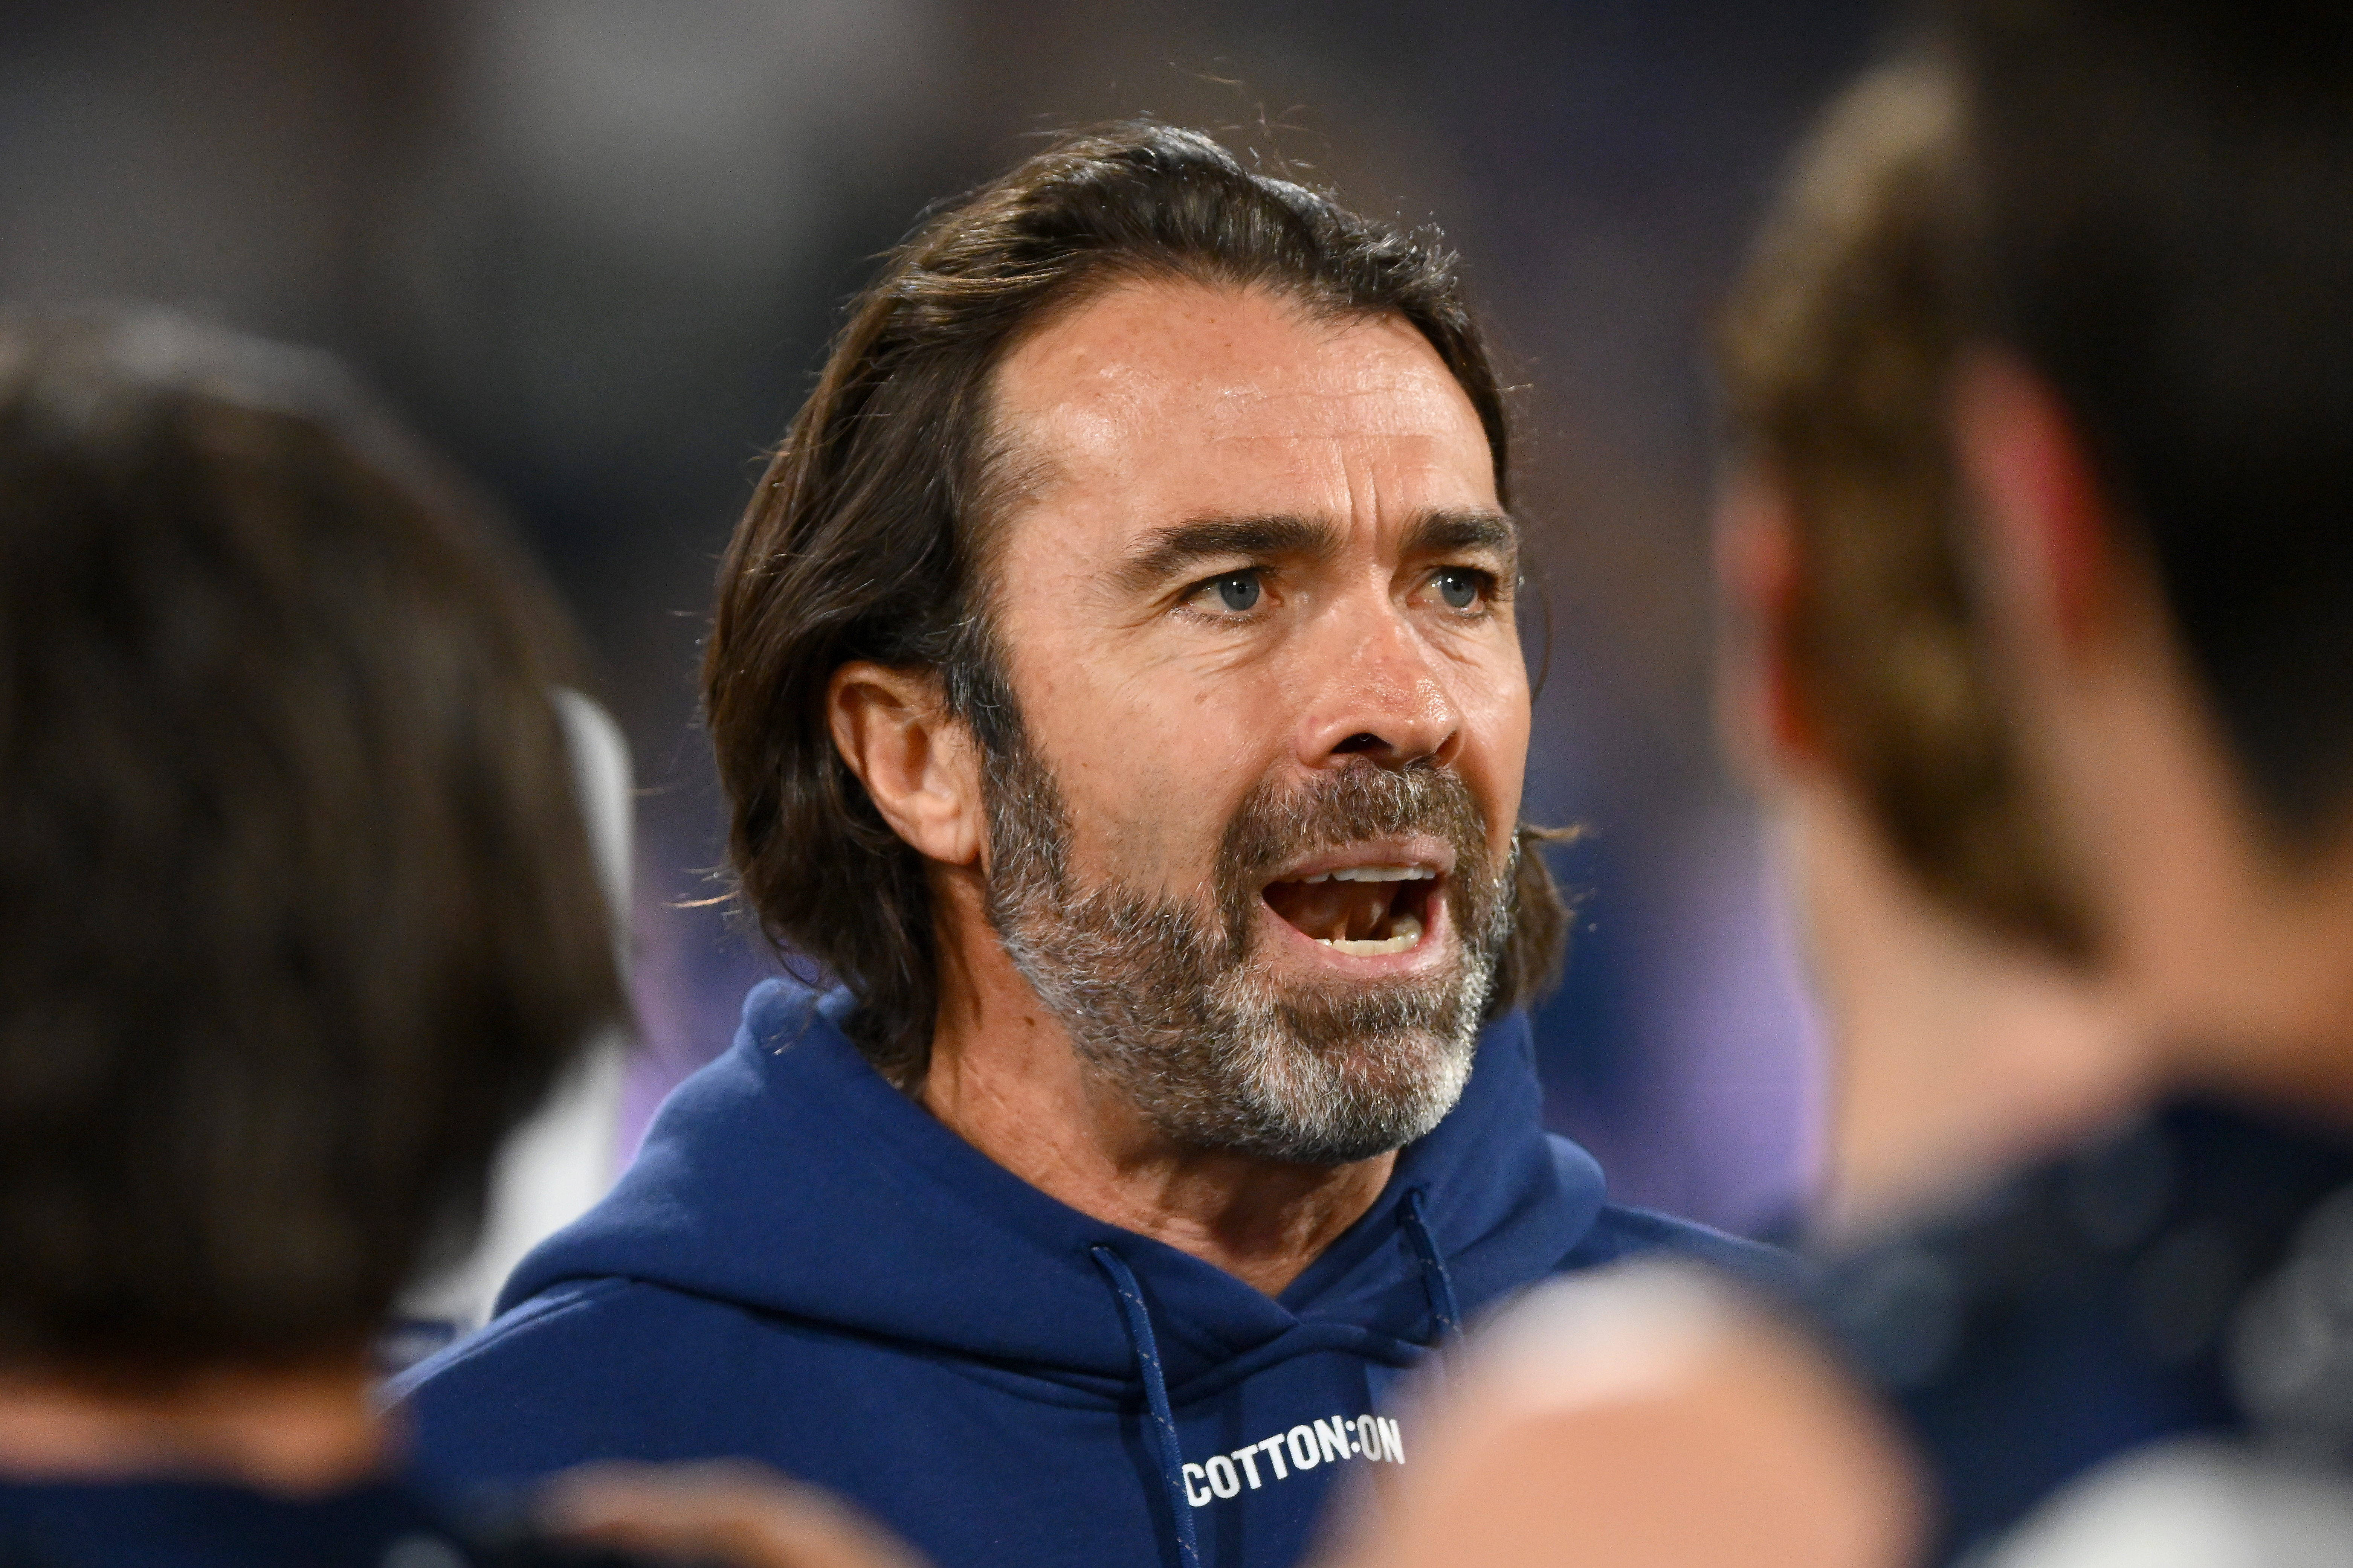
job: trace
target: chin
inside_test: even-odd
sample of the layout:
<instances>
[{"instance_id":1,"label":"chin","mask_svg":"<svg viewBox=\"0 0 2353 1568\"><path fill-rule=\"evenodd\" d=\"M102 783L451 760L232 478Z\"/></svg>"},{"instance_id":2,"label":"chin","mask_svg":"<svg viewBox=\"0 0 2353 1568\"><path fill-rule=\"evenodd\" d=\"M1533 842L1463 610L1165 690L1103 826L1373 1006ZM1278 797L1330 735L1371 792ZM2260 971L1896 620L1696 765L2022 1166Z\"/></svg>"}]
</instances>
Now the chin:
<instances>
[{"instance_id":1,"label":"chin","mask_svg":"<svg viewBox=\"0 0 2353 1568\"><path fill-rule=\"evenodd\" d=\"M1478 1008L1462 995L1431 998L1425 984L1363 989L1331 1006L1328 987L1309 1006L1277 1005L1237 1009L1219 1074L1228 1090L1214 1126L1197 1129L1217 1146L1297 1163L1340 1165L1390 1152L1427 1134L1451 1110L1468 1080L1476 1051ZM1430 1019L1433 999L1445 1017Z\"/></svg>"}]
</instances>

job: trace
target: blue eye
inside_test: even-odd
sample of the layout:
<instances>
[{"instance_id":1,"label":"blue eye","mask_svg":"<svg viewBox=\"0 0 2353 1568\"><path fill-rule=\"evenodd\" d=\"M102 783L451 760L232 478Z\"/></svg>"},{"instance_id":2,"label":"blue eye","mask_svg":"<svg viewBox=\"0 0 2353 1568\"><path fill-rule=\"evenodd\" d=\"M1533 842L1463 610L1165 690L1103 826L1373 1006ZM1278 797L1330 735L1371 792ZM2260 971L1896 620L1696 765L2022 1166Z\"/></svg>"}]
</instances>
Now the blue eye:
<instances>
[{"instance_id":1,"label":"blue eye","mask_svg":"<svg viewBox=\"0 0 2353 1568\"><path fill-rule=\"evenodd\" d=\"M1432 579L1443 603L1454 609L1467 609L1472 606L1481 595L1482 584L1479 574L1464 568L1449 568L1439 571Z\"/></svg>"},{"instance_id":2,"label":"blue eye","mask_svg":"<svg viewBox=\"0 0 2353 1568\"><path fill-rule=\"evenodd\" d=\"M1261 595L1261 587L1257 573L1235 573L1214 579L1213 584L1225 609L1235 612L1246 612L1256 607Z\"/></svg>"}]
</instances>

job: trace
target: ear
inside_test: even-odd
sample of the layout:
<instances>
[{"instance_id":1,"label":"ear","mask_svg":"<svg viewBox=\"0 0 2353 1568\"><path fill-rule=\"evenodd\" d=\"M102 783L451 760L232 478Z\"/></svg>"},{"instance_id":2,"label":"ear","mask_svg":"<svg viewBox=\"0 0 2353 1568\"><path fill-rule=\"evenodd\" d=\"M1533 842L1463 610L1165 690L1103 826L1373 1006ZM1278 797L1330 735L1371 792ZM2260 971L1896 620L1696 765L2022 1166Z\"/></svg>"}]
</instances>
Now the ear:
<instances>
[{"instance_id":1,"label":"ear","mask_svg":"<svg viewBox=\"0 0 2353 1568\"><path fill-rule=\"evenodd\" d=\"M828 722L835 745L894 832L928 858L955 867L977 864L985 837L977 750L968 727L947 712L935 676L858 660L836 669L828 687Z\"/></svg>"},{"instance_id":2,"label":"ear","mask_svg":"<svg viewBox=\"0 0 2353 1568\"><path fill-rule=\"evenodd\" d=\"M2111 513L2081 428L2049 383L2009 353L1983 348L1964 355L1956 369L1951 401L1951 421L1957 462L1983 539L1999 612L2031 638L2052 640L2062 653L2079 652L2099 631L2115 602L2115 541Z\"/></svg>"},{"instance_id":3,"label":"ear","mask_svg":"<svg viewBox=\"0 0 2353 1568\"><path fill-rule=\"evenodd\" d=\"M1715 521L1715 566L1726 618L1718 681L1719 721L1729 753L1759 768L1769 777L1820 762L1824 754L1817 722L1798 690L1790 652L1800 574L1795 521L1785 487L1751 465L1731 470L1718 489Z\"/></svg>"}]
</instances>

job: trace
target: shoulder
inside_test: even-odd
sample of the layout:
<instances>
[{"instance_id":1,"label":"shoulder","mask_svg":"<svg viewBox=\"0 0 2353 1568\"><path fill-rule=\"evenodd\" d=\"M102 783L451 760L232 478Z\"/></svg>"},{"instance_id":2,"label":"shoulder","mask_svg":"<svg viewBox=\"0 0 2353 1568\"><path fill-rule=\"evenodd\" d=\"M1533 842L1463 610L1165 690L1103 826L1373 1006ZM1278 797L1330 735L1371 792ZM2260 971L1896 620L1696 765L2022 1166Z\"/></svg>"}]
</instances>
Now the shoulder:
<instances>
[{"instance_id":1,"label":"shoulder","mask_svg":"<svg viewBox=\"0 0 2353 1568\"><path fill-rule=\"evenodd\" d=\"M1814 1268L1805 1259L1778 1247L1733 1235L1699 1223L1630 1205L1604 1204L1584 1237L1558 1266L1562 1273L1645 1257L1672 1257L1690 1260L1730 1275L1747 1285L1780 1299L1804 1298L1813 1285Z\"/></svg>"},{"instance_id":2,"label":"shoulder","mask_svg":"<svg viewBox=\"0 0 2353 1568\"><path fill-rule=\"evenodd\" d=\"M391 1379L385 1387L387 1402L403 1405L424 1391L522 1369L541 1356L576 1353L582 1342L612 1331L621 1319L645 1309L654 1292L622 1278L569 1281L532 1297L497 1316L478 1331L452 1343Z\"/></svg>"},{"instance_id":3,"label":"shoulder","mask_svg":"<svg viewBox=\"0 0 2353 1568\"><path fill-rule=\"evenodd\" d=\"M624 1279L567 1281L518 1305L476 1333L420 1363L387 1385L386 1398L412 1427L418 1474L430 1484L465 1486L524 1479L592 1459L671 1458L647 1448L649 1435L692 1431L680 1418L722 1397L723 1368L744 1360L742 1342L752 1331L740 1310L723 1303Z\"/></svg>"},{"instance_id":4,"label":"shoulder","mask_svg":"<svg viewBox=\"0 0 2353 1568\"><path fill-rule=\"evenodd\" d=\"M2342 1313L2321 1300L2353 1263L2353 1228L2341 1221L2353 1199L2353 1144L2338 1131L2221 1103L2185 1102L2152 1109L1831 1256L1815 1300L1816 1321L1854 1374L1881 1393L1937 1483L1948 1555L2010 1531L2033 1508L2125 1451L2192 1434L2235 1433L2266 1447L2341 1448L2353 1435L2346 1404L2299 1370L2343 1355Z\"/></svg>"},{"instance_id":5,"label":"shoulder","mask_svg":"<svg viewBox=\"0 0 2353 1568\"><path fill-rule=\"evenodd\" d=\"M520 1303L475 1335L427 1360L386 1386L386 1400L410 1429L415 1473L426 1486L450 1495L526 1481L581 1464L603 1460L664 1462L748 1456L795 1473L806 1473L846 1410L935 1370L935 1363L891 1342L785 1314L646 1281L608 1277L565 1282Z\"/></svg>"}]
</instances>

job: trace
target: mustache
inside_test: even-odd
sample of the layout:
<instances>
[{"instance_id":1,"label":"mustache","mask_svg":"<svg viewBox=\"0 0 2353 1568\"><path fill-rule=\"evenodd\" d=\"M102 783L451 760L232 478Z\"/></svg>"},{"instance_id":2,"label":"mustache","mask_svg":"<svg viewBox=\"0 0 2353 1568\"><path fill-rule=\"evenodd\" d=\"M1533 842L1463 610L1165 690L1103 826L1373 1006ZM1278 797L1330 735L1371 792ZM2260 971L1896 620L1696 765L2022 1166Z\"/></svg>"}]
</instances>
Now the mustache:
<instances>
[{"instance_id":1,"label":"mustache","mask_svg":"<svg viewBox=\"0 0 2353 1568\"><path fill-rule=\"evenodd\" d=\"M1477 914L1495 897L1485 816L1468 784L1453 770L1434 767L1391 769L1361 760L1286 788L1262 782L1243 798L1228 825L1218 857L1215 881L1222 919L1237 952L1244 942L1260 889L1274 873L1305 855L1371 839L1426 833L1442 838L1455 849L1454 883Z\"/></svg>"},{"instance_id":2,"label":"mustache","mask_svg":"<svg viewBox=\"0 0 2353 1568\"><path fill-rule=\"evenodd\" d=\"M1243 798L1228 825L1219 853L1219 874L1260 882L1303 854L1375 838L1429 833L1444 838L1474 863L1485 859L1486 825L1484 813L1460 773L1439 768L1391 770L1368 762L1356 762L1286 789L1262 783Z\"/></svg>"}]
</instances>

